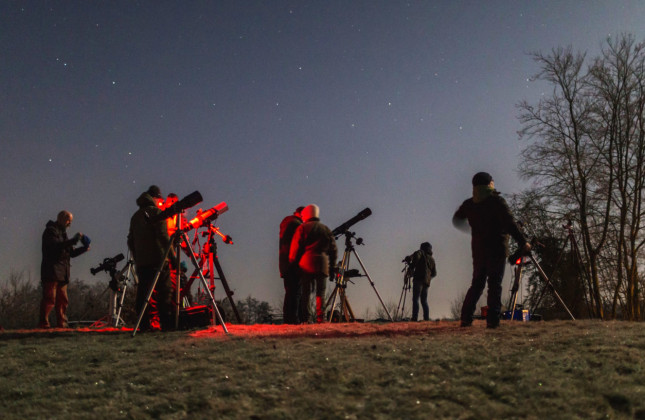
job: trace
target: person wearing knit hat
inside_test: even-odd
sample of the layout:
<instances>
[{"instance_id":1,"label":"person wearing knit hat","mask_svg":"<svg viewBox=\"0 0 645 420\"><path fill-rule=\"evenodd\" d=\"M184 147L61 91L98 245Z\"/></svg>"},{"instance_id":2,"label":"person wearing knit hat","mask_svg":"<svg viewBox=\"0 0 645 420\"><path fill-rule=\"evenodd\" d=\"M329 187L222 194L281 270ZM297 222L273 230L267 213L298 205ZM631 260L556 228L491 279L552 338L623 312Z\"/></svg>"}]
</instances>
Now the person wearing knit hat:
<instances>
[{"instance_id":1,"label":"person wearing knit hat","mask_svg":"<svg viewBox=\"0 0 645 420\"><path fill-rule=\"evenodd\" d=\"M303 223L296 230L290 248L289 259L290 263L299 273L301 290L300 311L301 316L300 321L304 323L308 322L310 318L309 302L312 286L316 285L316 323L322 323L324 318L324 311L323 302L325 291L325 281L327 277L334 275L337 256L337 249L334 236L329 228L320 221L319 217L320 211L318 205L310 204L303 209L302 214Z\"/></svg>"},{"instance_id":2,"label":"person wearing knit hat","mask_svg":"<svg viewBox=\"0 0 645 420\"><path fill-rule=\"evenodd\" d=\"M146 309L140 324L141 331L174 330L174 323L172 299L172 290L169 266L169 262L177 259L168 234L168 226L165 219L151 221L163 211L157 204L161 198L161 193L158 187L152 185L148 190L140 195L135 202L139 208L130 219L130 225L127 240L128 247L135 262L138 281L135 305L136 312L140 314L145 305ZM146 305L147 296L153 284L155 285L152 295ZM155 279L158 270L159 274L155 284ZM169 250L168 255L165 250Z\"/></svg>"},{"instance_id":3,"label":"person wearing knit hat","mask_svg":"<svg viewBox=\"0 0 645 420\"><path fill-rule=\"evenodd\" d=\"M473 262L473 273L471 285L467 292L462 306L461 317L461 327L467 327L472 325L474 312L485 287L488 285L488 297L487 328L498 328L501 310L502 279L509 250L509 234L526 253L530 252L531 247L517 225L506 202L495 189L495 185L492 176L485 172L479 172L472 177L473 193L472 197L464 201L453 216L453 223L458 229L471 231L471 247Z\"/></svg>"}]
</instances>

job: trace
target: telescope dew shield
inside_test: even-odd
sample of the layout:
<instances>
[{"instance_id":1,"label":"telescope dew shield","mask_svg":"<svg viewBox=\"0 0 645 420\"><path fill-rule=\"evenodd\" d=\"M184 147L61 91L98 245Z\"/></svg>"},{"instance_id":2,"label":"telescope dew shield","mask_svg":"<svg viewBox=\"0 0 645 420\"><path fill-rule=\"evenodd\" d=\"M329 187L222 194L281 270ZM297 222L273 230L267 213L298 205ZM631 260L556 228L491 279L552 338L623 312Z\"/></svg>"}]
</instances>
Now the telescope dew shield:
<instances>
[{"instance_id":1,"label":"telescope dew shield","mask_svg":"<svg viewBox=\"0 0 645 420\"><path fill-rule=\"evenodd\" d=\"M366 208L360 212L355 216L333 230L332 234L336 237L347 232L349 228L358 222L366 218L372 214L371 208Z\"/></svg>"},{"instance_id":2,"label":"telescope dew shield","mask_svg":"<svg viewBox=\"0 0 645 420\"><path fill-rule=\"evenodd\" d=\"M154 223L163 220L167 219L174 216L183 211L196 205L204 200L201 195L198 191L194 191L194 192L188 195L181 200L175 203L157 215L150 218L150 222Z\"/></svg>"},{"instance_id":3,"label":"telescope dew shield","mask_svg":"<svg viewBox=\"0 0 645 420\"><path fill-rule=\"evenodd\" d=\"M189 221L185 229L186 231L197 228L201 226L206 222L212 221L225 212L228 211L228 205L224 202L222 202L217 205L207 210L202 212L198 212L196 217Z\"/></svg>"}]
</instances>

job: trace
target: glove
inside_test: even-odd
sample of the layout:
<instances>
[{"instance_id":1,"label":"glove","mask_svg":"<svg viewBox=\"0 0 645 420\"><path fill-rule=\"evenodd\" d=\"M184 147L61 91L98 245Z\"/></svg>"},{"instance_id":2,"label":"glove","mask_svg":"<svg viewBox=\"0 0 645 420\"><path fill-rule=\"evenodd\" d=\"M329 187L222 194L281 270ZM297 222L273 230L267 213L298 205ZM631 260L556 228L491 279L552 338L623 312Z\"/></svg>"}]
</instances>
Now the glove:
<instances>
[{"instance_id":1,"label":"glove","mask_svg":"<svg viewBox=\"0 0 645 420\"><path fill-rule=\"evenodd\" d=\"M83 235L81 239L80 238L82 245L83 243L83 247L87 249L90 246L91 240L87 235Z\"/></svg>"},{"instance_id":2,"label":"glove","mask_svg":"<svg viewBox=\"0 0 645 420\"><path fill-rule=\"evenodd\" d=\"M81 241L82 235L81 233L76 233L72 238L73 243L75 244L79 242L80 239Z\"/></svg>"}]
</instances>

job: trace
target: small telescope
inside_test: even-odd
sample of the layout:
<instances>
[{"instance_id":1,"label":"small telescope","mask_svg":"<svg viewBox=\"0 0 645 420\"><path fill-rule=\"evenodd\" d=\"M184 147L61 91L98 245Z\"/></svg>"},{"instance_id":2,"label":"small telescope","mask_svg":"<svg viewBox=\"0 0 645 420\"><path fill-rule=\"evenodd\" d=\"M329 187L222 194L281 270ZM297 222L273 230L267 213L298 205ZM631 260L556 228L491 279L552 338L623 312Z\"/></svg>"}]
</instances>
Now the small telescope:
<instances>
[{"instance_id":1,"label":"small telescope","mask_svg":"<svg viewBox=\"0 0 645 420\"><path fill-rule=\"evenodd\" d=\"M372 214L371 208L366 208L360 212L355 216L333 230L332 233L337 239L341 235L347 232L349 228L358 222L366 218Z\"/></svg>"},{"instance_id":2,"label":"small telescope","mask_svg":"<svg viewBox=\"0 0 645 420\"><path fill-rule=\"evenodd\" d=\"M199 203L203 200L202 196L197 190L178 201L157 215L150 218L150 222L155 223L167 219L176 215L185 210L194 206Z\"/></svg>"},{"instance_id":3,"label":"small telescope","mask_svg":"<svg viewBox=\"0 0 645 420\"><path fill-rule=\"evenodd\" d=\"M95 268L91 268L90 271L92 275L96 275L98 272L114 270L116 268L116 264L124 259L124 255L121 253L111 258L105 258L101 264Z\"/></svg>"},{"instance_id":4,"label":"small telescope","mask_svg":"<svg viewBox=\"0 0 645 420\"><path fill-rule=\"evenodd\" d=\"M205 211L198 211L196 217L189 221L187 225L184 229L184 231L187 231L201 227L205 223L209 222L216 219L220 215L227 211L229 206L224 202L222 202L217 205Z\"/></svg>"}]
</instances>

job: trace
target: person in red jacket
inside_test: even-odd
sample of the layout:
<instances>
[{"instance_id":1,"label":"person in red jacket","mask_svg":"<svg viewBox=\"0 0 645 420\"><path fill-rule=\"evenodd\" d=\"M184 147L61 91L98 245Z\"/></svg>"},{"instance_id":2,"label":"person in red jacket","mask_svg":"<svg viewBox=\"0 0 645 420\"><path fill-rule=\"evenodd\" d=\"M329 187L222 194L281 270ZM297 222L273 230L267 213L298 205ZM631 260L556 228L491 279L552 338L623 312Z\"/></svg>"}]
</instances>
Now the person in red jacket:
<instances>
[{"instance_id":1,"label":"person in red jacket","mask_svg":"<svg viewBox=\"0 0 645 420\"><path fill-rule=\"evenodd\" d=\"M298 207L293 214L288 216L283 219L280 225L279 240L279 267L280 275L283 279L285 294L283 306L283 319L285 324L299 324L299 315L298 311L300 295L299 272L289 262L289 256L291 243L296 230L302 223L301 213L304 207Z\"/></svg>"},{"instance_id":2,"label":"person in red jacket","mask_svg":"<svg viewBox=\"0 0 645 420\"><path fill-rule=\"evenodd\" d=\"M298 269L300 274L301 295L300 304L301 322L307 322L310 318L309 301L313 282L316 286L316 322L323 323L324 313L323 302L325 291L325 279L334 273L337 256L337 249L334 237L330 229L319 220L319 207L313 203L303 208L302 215L303 223L297 228L291 243L289 258L290 264Z\"/></svg>"}]
</instances>

